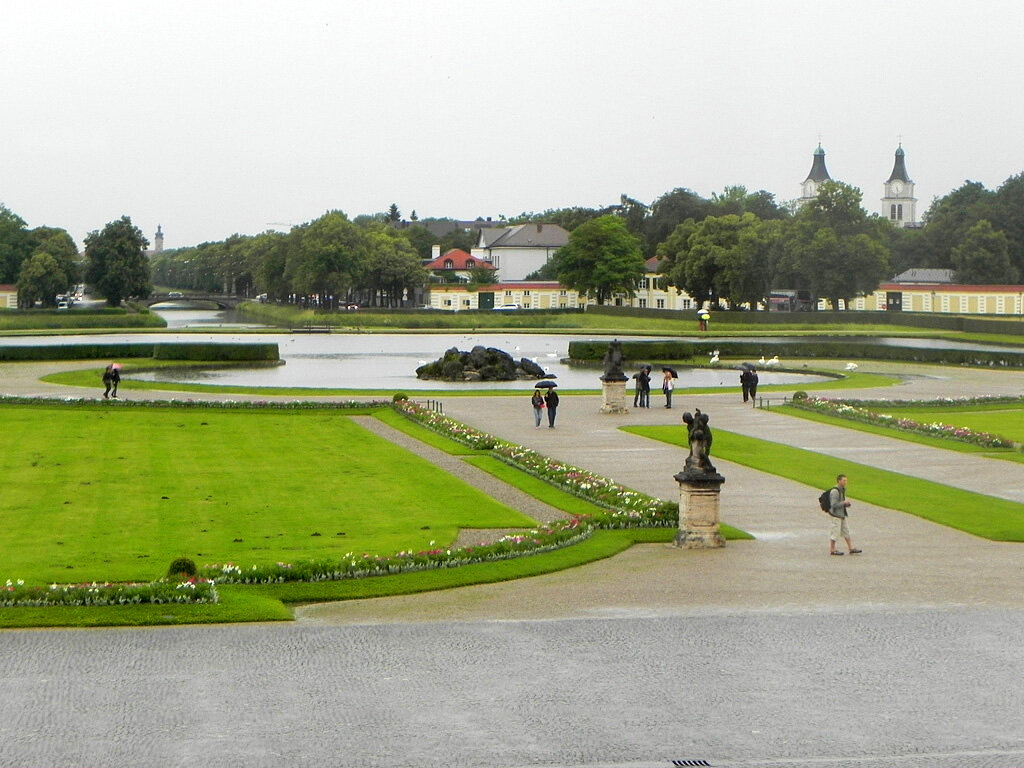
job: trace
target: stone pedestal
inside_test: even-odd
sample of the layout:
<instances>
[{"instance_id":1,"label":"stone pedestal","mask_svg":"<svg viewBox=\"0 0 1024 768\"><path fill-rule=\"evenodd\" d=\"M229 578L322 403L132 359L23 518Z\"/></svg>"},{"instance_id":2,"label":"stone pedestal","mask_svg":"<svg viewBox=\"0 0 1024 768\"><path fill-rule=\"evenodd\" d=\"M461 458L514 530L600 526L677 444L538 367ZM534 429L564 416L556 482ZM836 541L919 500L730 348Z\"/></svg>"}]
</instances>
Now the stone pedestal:
<instances>
[{"instance_id":1,"label":"stone pedestal","mask_svg":"<svg viewBox=\"0 0 1024 768\"><path fill-rule=\"evenodd\" d=\"M602 404L599 412L603 414L624 414L630 412L625 403L625 388L628 380L624 377L620 379L616 378L609 378L601 376L603 397Z\"/></svg>"},{"instance_id":2,"label":"stone pedestal","mask_svg":"<svg viewBox=\"0 0 1024 768\"><path fill-rule=\"evenodd\" d=\"M719 511L720 489L726 478L717 473L695 472L687 470L674 476L680 487L679 512L679 528L674 540L674 547L692 549L725 547L725 541L719 530Z\"/></svg>"}]
</instances>

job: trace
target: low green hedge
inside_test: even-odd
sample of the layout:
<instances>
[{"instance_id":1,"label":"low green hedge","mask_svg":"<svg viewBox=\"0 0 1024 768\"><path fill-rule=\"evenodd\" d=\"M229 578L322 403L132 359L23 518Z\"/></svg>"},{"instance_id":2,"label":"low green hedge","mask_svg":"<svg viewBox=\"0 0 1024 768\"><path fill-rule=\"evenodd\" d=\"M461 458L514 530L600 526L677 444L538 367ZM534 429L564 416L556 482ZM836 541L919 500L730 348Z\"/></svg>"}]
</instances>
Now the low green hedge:
<instances>
[{"instance_id":1,"label":"low green hedge","mask_svg":"<svg viewBox=\"0 0 1024 768\"><path fill-rule=\"evenodd\" d=\"M279 361L279 351L277 343L172 343L152 345L152 358L160 360L221 361Z\"/></svg>"},{"instance_id":2,"label":"low green hedge","mask_svg":"<svg viewBox=\"0 0 1024 768\"><path fill-rule=\"evenodd\" d=\"M1016 367L1024 367L1024 351L983 351L971 349L950 349L916 348L834 339L795 339L787 341L723 340L712 342L663 341L621 341L623 354L627 361L635 363L658 361L684 360L707 355L717 349L723 357L737 358L742 357L754 359L763 356L777 355L784 358L870 359L908 361L924 363ZM605 341L574 341L569 343L569 357L574 360L602 360L608 345Z\"/></svg>"},{"instance_id":3,"label":"low green hedge","mask_svg":"<svg viewBox=\"0 0 1024 768\"><path fill-rule=\"evenodd\" d=\"M0 346L0 361L84 360L150 358L169 360L215 361L275 361L279 359L278 345L273 343L169 343L157 344L150 343L125 343L107 344L93 343L66 345Z\"/></svg>"}]
</instances>

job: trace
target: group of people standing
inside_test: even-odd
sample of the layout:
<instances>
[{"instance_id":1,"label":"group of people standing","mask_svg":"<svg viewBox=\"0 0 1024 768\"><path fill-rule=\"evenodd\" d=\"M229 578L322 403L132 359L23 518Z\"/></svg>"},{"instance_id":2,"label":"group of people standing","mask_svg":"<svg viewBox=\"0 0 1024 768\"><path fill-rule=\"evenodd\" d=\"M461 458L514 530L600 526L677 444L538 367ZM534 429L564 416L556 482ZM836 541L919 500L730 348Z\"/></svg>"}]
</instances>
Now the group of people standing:
<instances>
[{"instance_id":1,"label":"group of people standing","mask_svg":"<svg viewBox=\"0 0 1024 768\"><path fill-rule=\"evenodd\" d=\"M633 408L650 408L650 396L652 375L652 367L648 365L642 367L638 373L633 375L636 384L634 392ZM666 399L664 408L672 408L672 396L675 386L675 376L671 370L663 367L662 391Z\"/></svg>"},{"instance_id":2,"label":"group of people standing","mask_svg":"<svg viewBox=\"0 0 1024 768\"><path fill-rule=\"evenodd\" d=\"M544 411L547 410L549 428L554 429L559 397L552 386L543 394L540 388L535 389L532 396L531 401L534 413L535 423L535 428L540 428Z\"/></svg>"}]
</instances>

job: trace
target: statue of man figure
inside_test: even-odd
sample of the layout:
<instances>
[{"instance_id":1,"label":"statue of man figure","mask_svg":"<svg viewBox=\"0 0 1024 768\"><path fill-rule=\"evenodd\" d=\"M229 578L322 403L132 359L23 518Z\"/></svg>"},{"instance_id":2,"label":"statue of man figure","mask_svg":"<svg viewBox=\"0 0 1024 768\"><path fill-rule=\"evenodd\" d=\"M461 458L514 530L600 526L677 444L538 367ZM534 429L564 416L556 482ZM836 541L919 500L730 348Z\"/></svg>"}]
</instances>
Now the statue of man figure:
<instances>
[{"instance_id":1,"label":"statue of man figure","mask_svg":"<svg viewBox=\"0 0 1024 768\"><path fill-rule=\"evenodd\" d=\"M620 341L614 339L608 345L604 358L605 373L603 378L624 380L627 378L623 372L624 358Z\"/></svg>"},{"instance_id":2,"label":"statue of man figure","mask_svg":"<svg viewBox=\"0 0 1024 768\"><path fill-rule=\"evenodd\" d=\"M713 439L711 430L708 424L709 417L696 408L694 414L685 411L682 418L687 427L690 453L685 462L684 471L712 474L717 472L709 458Z\"/></svg>"}]
</instances>

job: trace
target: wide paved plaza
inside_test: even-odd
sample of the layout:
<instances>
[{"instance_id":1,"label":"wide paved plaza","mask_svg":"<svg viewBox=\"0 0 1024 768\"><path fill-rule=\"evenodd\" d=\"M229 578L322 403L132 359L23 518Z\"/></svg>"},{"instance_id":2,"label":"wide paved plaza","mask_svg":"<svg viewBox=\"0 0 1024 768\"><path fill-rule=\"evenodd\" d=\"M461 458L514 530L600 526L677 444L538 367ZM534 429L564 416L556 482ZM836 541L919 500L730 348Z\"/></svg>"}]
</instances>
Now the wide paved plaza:
<instances>
[{"instance_id":1,"label":"wide paved plaza","mask_svg":"<svg viewBox=\"0 0 1024 768\"><path fill-rule=\"evenodd\" d=\"M0 634L0 766L434 766L672 766L674 761L704 761L713 766L999 767L1024 766L1024 557L1019 545L990 542L857 500L857 476L850 476L851 526L861 556L827 556L827 520L815 505L819 490L715 460L723 476L722 518L758 537L713 551L689 552L648 544L588 566L526 580L413 596L303 607L292 624L137 629L8 631ZM792 419L740 404L738 392L717 395L676 395L676 406L602 417L597 397L563 397L556 429L534 429L528 398L446 398L445 411L456 419L663 498L675 498L683 451L619 431L625 423L678 424L681 411L699 407L711 415L711 425L836 456L837 472L850 460L1024 502L1024 467ZM921 368L901 386L854 396L918 397L1024 392L1024 373ZM39 384L27 367L0 366L6 391L21 394L81 394L75 390ZM862 369L892 370L884 364L863 364Z\"/></svg>"}]
</instances>

